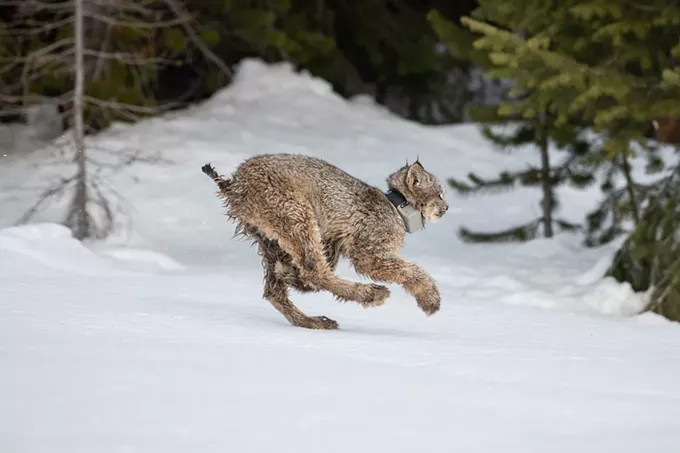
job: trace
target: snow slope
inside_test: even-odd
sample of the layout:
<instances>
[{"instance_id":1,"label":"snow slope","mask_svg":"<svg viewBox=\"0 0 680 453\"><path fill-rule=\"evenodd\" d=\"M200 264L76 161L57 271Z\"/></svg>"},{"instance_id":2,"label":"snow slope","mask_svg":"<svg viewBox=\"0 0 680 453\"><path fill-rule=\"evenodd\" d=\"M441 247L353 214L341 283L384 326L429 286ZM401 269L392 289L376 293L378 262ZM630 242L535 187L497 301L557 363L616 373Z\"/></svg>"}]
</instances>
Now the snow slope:
<instances>
[{"instance_id":1,"label":"snow slope","mask_svg":"<svg viewBox=\"0 0 680 453\"><path fill-rule=\"evenodd\" d=\"M262 152L299 152L319 156L382 188L385 175L419 153L421 161L439 177L463 176L470 170L493 176L500 168L518 168L538 158L530 148L511 155L494 154L472 126L430 128L399 120L363 98L345 103L323 82L291 71L288 66L245 61L234 84L201 106L130 126L118 126L92 139L97 159L107 159L108 150L139 148L147 155L159 153L169 161L161 165L137 164L124 172L104 175L125 201L128 215L110 240L82 245L55 223L64 201L57 200L30 226L10 227L51 176L67 174L60 164L45 166L43 150L28 158L6 157L0 170L0 260L0 452L258 452L262 451L511 452L676 452L680 446L680 328L654 315L634 316L644 301L627 286L600 279L615 246L583 250L577 237L566 236L519 245L465 245L454 236L458 225L494 228L535 216L539 194L530 188L472 200L449 197L452 208L442 221L408 237L402 255L421 264L439 282L444 302L440 313L427 319L398 286L384 307L366 310L352 303L339 304L326 294L292 296L297 305L309 315L324 314L340 322L340 331L308 331L291 327L262 297L262 274L257 255L249 244L230 239L234 228L225 220L212 183L199 170L208 161L227 174L245 157ZM562 214L574 220L596 201L597 193L562 190ZM358 279L344 263L338 273Z\"/></svg>"}]
</instances>

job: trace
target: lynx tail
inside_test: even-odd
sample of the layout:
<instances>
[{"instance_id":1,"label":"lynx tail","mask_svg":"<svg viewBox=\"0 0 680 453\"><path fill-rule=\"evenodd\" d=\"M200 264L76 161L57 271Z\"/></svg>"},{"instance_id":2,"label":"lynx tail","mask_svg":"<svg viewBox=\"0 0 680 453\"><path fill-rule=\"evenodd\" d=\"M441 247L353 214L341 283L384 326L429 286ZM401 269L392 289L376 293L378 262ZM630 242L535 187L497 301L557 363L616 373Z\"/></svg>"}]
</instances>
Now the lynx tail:
<instances>
[{"instance_id":1,"label":"lynx tail","mask_svg":"<svg viewBox=\"0 0 680 453\"><path fill-rule=\"evenodd\" d=\"M231 184L231 180L225 179L218 175L218 174L213 166L209 163L202 167L202 171L215 182L218 186L221 192L226 192L230 188Z\"/></svg>"}]
</instances>

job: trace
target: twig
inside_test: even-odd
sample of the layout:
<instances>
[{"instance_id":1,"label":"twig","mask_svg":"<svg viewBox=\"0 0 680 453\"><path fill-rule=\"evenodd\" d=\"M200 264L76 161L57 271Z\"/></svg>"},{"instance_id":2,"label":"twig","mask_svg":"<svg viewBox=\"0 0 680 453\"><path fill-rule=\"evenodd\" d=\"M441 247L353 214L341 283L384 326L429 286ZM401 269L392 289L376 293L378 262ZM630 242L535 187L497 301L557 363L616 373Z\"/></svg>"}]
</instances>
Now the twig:
<instances>
[{"instance_id":1,"label":"twig","mask_svg":"<svg viewBox=\"0 0 680 453\"><path fill-rule=\"evenodd\" d=\"M100 76L104 69L104 65L103 63L105 58L102 56L106 51L110 43L111 37L111 27L106 27L106 34L100 48L100 52L98 56L99 57L96 63L95 68L93 72L93 77L96 81Z\"/></svg>"},{"instance_id":2,"label":"twig","mask_svg":"<svg viewBox=\"0 0 680 453\"><path fill-rule=\"evenodd\" d=\"M48 31L57 29L66 25L72 24L74 22L74 18L75 17L71 16L64 19L49 23L36 27L14 29L10 29L5 31L4 32L0 31L0 35L5 36L22 36L33 35L43 33ZM32 22L25 21L20 23L24 25L28 25Z\"/></svg>"},{"instance_id":3,"label":"twig","mask_svg":"<svg viewBox=\"0 0 680 453\"><path fill-rule=\"evenodd\" d=\"M36 11L44 10L48 10L73 9L73 1L67 1L56 3L47 2L36 0L0 0L0 6L16 6L21 7L27 9L32 8Z\"/></svg>"},{"instance_id":4,"label":"twig","mask_svg":"<svg viewBox=\"0 0 680 453\"><path fill-rule=\"evenodd\" d=\"M86 102L96 106L122 111L126 111L143 114L154 114L181 106L181 103L167 103L162 105L150 107L140 106L135 106L135 105L100 99L89 96L84 96L85 103Z\"/></svg>"},{"instance_id":5,"label":"twig","mask_svg":"<svg viewBox=\"0 0 680 453\"><path fill-rule=\"evenodd\" d=\"M40 208L45 201L61 192L71 183L77 179L75 175L69 178L63 179L59 183L52 187L44 191L39 198L22 216L16 223L20 225L25 223L33 217Z\"/></svg>"},{"instance_id":6,"label":"twig","mask_svg":"<svg viewBox=\"0 0 680 453\"><path fill-rule=\"evenodd\" d=\"M161 63L167 63L176 64L176 61L158 57L140 57L132 53L118 52L106 52L89 49L84 49L84 55L95 57L105 60L115 60L125 64L138 65L147 65Z\"/></svg>"},{"instance_id":7,"label":"twig","mask_svg":"<svg viewBox=\"0 0 680 453\"><path fill-rule=\"evenodd\" d=\"M109 25L121 27L141 29L156 29L169 27L182 24L188 19L184 17L180 17L163 21L143 22L145 21L126 21L115 19L105 15L90 10L84 11L84 16Z\"/></svg>"},{"instance_id":8,"label":"twig","mask_svg":"<svg viewBox=\"0 0 680 453\"><path fill-rule=\"evenodd\" d=\"M206 57L218 66L221 71L230 77L232 76L232 70L206 45L191 25L187 22L183 22L181 25L193 43L203 52ZM163 0L177 16L181 17L189 14L184 8L183 6L174 0Z\"/></svg>"},{"instance_id":9,"label":"twig","mask_svg":"<svg viewBox=\"0 0 680 453\"><path fill-rule=\"evenodd\" d=\"M27 95L21 96L11 95L7 95L0 93L0 100L4 103L16 103L30 101L38 102L43 101L47 101L56 103L60 104L68 100L73 91L68 92L61 95L53 97L40 95Z\"/></svg>"}]
</instances>

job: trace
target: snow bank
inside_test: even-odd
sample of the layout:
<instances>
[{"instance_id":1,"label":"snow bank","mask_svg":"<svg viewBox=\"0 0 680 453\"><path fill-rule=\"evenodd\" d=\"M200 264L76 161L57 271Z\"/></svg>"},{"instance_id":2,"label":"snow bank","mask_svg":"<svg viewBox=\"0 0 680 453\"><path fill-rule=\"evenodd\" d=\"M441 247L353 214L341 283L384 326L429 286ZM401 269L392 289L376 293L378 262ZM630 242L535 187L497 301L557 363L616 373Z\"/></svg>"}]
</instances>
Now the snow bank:
<instances>
[{"instance_id":1,"label":"snow bank","mask_svg":"<svg viewBox=\"0 0 680 453\"><path fill-rule=\"evenodd\" d=\"M88 274L102 274L109 270L106 266L102 266L98 258L78 241L72 238L71 231L64 226L52 224L35 224L31 225L0 230L0 252L3 258L0 266L4 274L19 272L27 276L34 275L38 272L48 269Z\"/></svg>"},{"instance_id":2,"label":"snow bank","mask_svg":"<svg viewBox=\"0 0 680 453\"><path fill-rule=\"evenodd\" d=\"M108 275L133 269L139 271L167 271L183 269L183 266L171 258L150 250L126 248L112 248L102 244L89 248L73 237L70 230L62 225L46 223L0 229L0 256L4 257L0 265L0 272L7 274L19 272L29 278L42 270L48 269L53 271L89 275ZM121 261L125 262L125 266L115 264ZM100 251L95 254L92 249Z\"/></svg>"}]
</instances>

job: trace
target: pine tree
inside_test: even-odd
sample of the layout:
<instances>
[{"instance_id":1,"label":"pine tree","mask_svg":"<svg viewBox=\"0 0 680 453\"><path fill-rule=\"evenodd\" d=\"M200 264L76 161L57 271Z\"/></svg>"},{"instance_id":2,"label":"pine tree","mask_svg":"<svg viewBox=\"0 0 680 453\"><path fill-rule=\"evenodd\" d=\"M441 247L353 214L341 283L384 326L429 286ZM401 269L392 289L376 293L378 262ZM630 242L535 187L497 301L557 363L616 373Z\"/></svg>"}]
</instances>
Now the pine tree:
<instances>
[{"instance_id":1,"label":"pine tree","mask_svg":"<svg viewBox=\"0 0 680 453\"><path fill-rule=\"evenodd\" d=\"M469 116L474 120L484 123L494 123L511 121L521 123L510 135L498 135L487 125L482 126L483 134L494 143L504 149L529 145L533 145L540 157L540 166L516 172L504 172L495 180L484 180L473 174L469 174L470 183L449 179L450 185L460 193L469 194L489 189L512 188L519 182L523 185L540 186L543 196L540 206L542 213L540 217L498 232L479 233L463 228L459 232L465 240L484 241L529 240L537 236L542 225L543 236L552 237L556 229L573 230L580 227L563 219L554 219L554 212L558 205L555 189L557 185L568 182L579 187L584 187L593 182L592 169L587 173L588 165L584 159L590 145L581 132L581 127L573 121L558 123L555 115L551 113L549 103L541 102L531 84L532 72L522 67L514 67L503 73L501 77L511 79L515 85L509 96L501 105L488 108L469 108ZM431 11L429 18L440 37L447 45L452 54L460 58L466 58L495 75L492 69L496 66L495 55L474 49L472 34L443 19L436 11ZM496 0L480 1L480 7L473 12L474 16L489 17L511 29L521 28L527 21L527 14L519 14L517 9L508 8L506 1ZM551 143L570 153L570 157L557 166L552 162L548 147ZM523 34L531 34L534 30L533 22L528 22L532 26L522 29Z\"/></svg>"},{"instance_id":2,"label":"pine tree","mask_svg":"<svg viewBox=\"0 0 680 453\"><path fill-rule=\"evenodd\" d=\"M588 158L603 166L605 175L603 187L606 196L602 207L588 217L592 231L607 224L599 237L590 236L590 243L598 244L626 231L625 223L631 223L632 231L617 254L607 274L631 284L636 291L652 290L648 309L680 321L680 169L677 165L666 168L654 152L655 145L649 138L650 125L659 117L677 117L680 112L680 75L674 61L680 54L680 7L676 2L659 0L651 3L639 1L620 2L609 0L571 1L549 10L549 21L528 38L486 22L465 17L463 23L482 36L475 41L475 48L487 51L497 68L497 77L521 67L533 74L529 80L538 100L544 102L556 116L558 124L565 124L576 116L589 123L602 139L602 147ZM650 172L665 170L665 176L645 185L634 181L631 172L631 159L642 154L648 158ZM624 182L618 185L616 175Z\"/></svg>"},{"instance_id":3,"label":"pine tree","mask_svg":"<svg viewBox=\"0 0 680 453\"><path fill-rule=\"evenodd\" d=\"M637 117L622 115L623 107L612 108L606 97L626 96L630 91L628 84L636 71L653 71L655 65L644 52L652 45L671 42L668 33L654 33L654 43L646 42L635 35L629 46L620 46L632 27L622 24L620 32L607 21L607 17L621 17L623 9L617 2L601 1L582 2L571 0L556 6L549 1L533 0L530 5L519 6L505 3L504 8L481 8L472 15L477 18L505 25L506 17L519 17L516 27L502 27L465 17L463 23L484 36L475 42L476 49L487 53L494 69L488 72L490 77L507 77L520 71L524 73L522 80L515 77L516 87L533 93L520 103L509 107L507 114L546 109L557 115L556 125L561 126L573 121L577 117L581 120L591 118L594 127L605 140L589 154L588 163L606 178L601 187L606 196L601 205L588 216L586 227L588 232L586 244L597 245L610 241L627 230L621 225L628 223L636 224L640 217L640 201L645 198L646 186L632 180L630 160L635 156L634 148L643 149L649 160L649 171L660 170L659 160L643 131L648 128L649 120L642 117L642 110L635 108ZM616 66L622 70L611 77L601 77L602 66ZM591 78L599 78L600 83L585 90L584 74ZM574 61L560 60L560 55L573 55ZM532 10L527 17L519 10L526 7ZM599 70L589 73L583 69L589 65ZM637 60L642 61L638 68L631 68ZM625 182L622 188L615 181L621 179ZM632 28L641 34L640 25ZM634 18L638 6L631 9ZM608 60L601 57L609 54L613 56ZM490 5L495 2L487 0L483 4ZM535 18L535 11L540 11L540 15Z\"/></svg>"},{"instance_id":4,"label":"pine tree","mask_svg":"<svg viewBox=\"0 0 680 453\"><path fill-rule=\"evenodd\" d=\"M552 125L547 115L537 117L532 121L525 121L506 134L497 131L497 126L482 125L482 133L498 147L502 150L523 146L535 146L540 156L540 166L531 166L520 171L504 172L494 179L483 179L473 173L468 174L469 182L449 178L448 183L460 194L465 195L511 189L519 185L541 188L543 196L540 206L542 213L539 217L497 232L476 232L461 227L460 234L464 240L475 242L526 241L537 237L542 230L543 237L552 237L558 229L562 231L574 231L581 226L555 216L555 211L559 204L555 189L560 184L568 183L581 189L594 181L592 173L584 164L590 147L588 141L579 135L575 128L550 129ZM551 163L548 152L549 139L557 149L566 150L567 157L558 163Z\"/></svg>"},{"instance_id":5,"label":"pine tree","mask_svg":"<svg viewBox=\"0 0 680 453\"><path fill-rule=\"evenodd\" d=\"M650 188L646 201L646 206L637 227L617 252L607 273L618 281L630 283L635 291L646 291L652 289L649 301L646 309L660 314L672 320L680 321L680 201L680 166L671 167L669 174Z\"/></svg>"}]
</instances>

